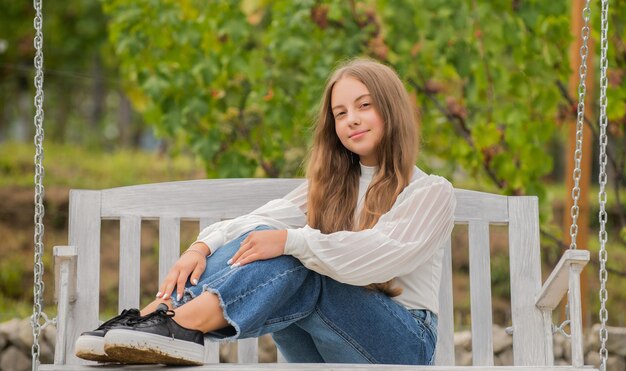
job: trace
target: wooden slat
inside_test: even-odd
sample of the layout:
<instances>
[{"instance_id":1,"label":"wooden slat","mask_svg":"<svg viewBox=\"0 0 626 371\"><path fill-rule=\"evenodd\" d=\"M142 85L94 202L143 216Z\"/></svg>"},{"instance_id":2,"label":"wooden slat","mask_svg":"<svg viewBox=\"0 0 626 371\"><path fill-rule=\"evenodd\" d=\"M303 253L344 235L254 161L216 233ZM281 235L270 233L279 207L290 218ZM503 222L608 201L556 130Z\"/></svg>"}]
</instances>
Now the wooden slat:
<instances>
[{"instance_id":1,"label":"wooden slat","mask_svg":"<svg viewBox=\"0 0 626 371\"><path fill-rule=\"evenodd\" d=\"M473 365L480 366L494 366L493 352L491 284L490 271L489 223L483 221L470 221L468 230L469 238L469 253L471 316L472 344Z\"/></svg>"},{"instance_id":2,"label":"wooden slat","mask_svg":"<svg viewBox=\"0 0 626 371\"><path fill-rule=\"evenodd\" d=\"M442 263L442 273L439 291L438 335L437 343L436 347L435 364L440 366L447 365L455 365L454 340L453 294L451 254L451 237L444 242L444 253Z\"/></svg>"},{"instance_id":3,"label":"wooden slat","mask_svg":"<svg viewBox=\"0 0 626 371\"><path fill-rule=\"evenodd\" d=\"M101 195L100 191L85 191L71 190L70 195L69 226L69 245L76 247L78 255L77 260L77 279L76 287L77 299L69 308L66 345L67 364L83 364L86 362L74 356L74 343L80 333L96 328L98 324L100 281L100 239L101 221L100 217Z\"/></svg>"},{"instance_id":4,"label":"wooden slat","mask_svg":"<svg viewBox=\"0 0 626 371\"><path fill-rule=\"evenodd\" d=\"M457 202L454 219L456 223L468 223L472 220L480 220L489 221L493 224L504 224L508 222L508 210L507 197L499 195L461 189L455 189L455 195Z\"/></svg>"},{"instance_id":5,"label":"wooden slat","mask_svg":"<svg viewBox=\"0 0 626 371\"><path fill-rule=\"evenodd\" d=\"M139 308L140 302L140 260L141 238L141 218L138 216L123 216L120 221L120 251L119 274L119 293L118 310L120 313L123 309L134 308Z\"/></svg>"},{"instance_id":6,"label":"wooden slat","mask_svg":"<svg viewBox=\"0 0 626 371\"><path fill-rule=\"evenodd\" d=\"M539 293L541 282L541 265L539 246L539 227L537 197L509 197L509 213L510 217L509 234L509 254L511 285L511 304L513 331L513 346L514 364L520 366L541 365L547 358L553 356L546 354L546 341L553 341L544 337L544 325L542 313L535 305L535 297Z\"/></svg>"},{"instance_id":7,"label":"wooden slat","mask_svg":"<svg viewBox=\"0 0 626 371\"><path fill-rule=\"evenodd\" d=\"M150 184L116 188L103 190L102 218L116 218L122 215L142 215L144 219L166 216L197 220L204 217L227 218L232 218L249 212L269 201L283 196L302 183L304 179L213 179Z\"/></svg>"},{"instance_id":8,"label":"wooden slat","mask_svg":"<svg viewBox=\"0 0 626 371\"><path fill-rule=\"evenodd\" d=\"M544 335L544 339L552 339L553 335L552 328L552 309L547 309L545 310L541 310L543 318L544 324L550 324L543 327ZM550 356L554 354L554 346L552 341L545 341L546 351L546 357L544 362L545 366L554 366L554 357Z\"/></svg>"},{"instance_id":9,"label":"wooden slat","mask_svg":"<svg viewBox=\"0 0 626 371\"><path fill-rule=\"evenodd\" d=\"M249 364L250 363L258 363L258 338L249 338L247 339L241 339L237 341L237 349L238 359L237 363Z\"/></svg>"},{"instance_id":10,"label":"wooden slat","mask_svg":"<svg viewBox=\"0 0 626 371\"><path fill-rule=\"evenodd\" d=\"M211 341L207 338L205 338L205 344L204 363L219 363L220 343ZM216 222L220 220L213 218L205 217L200 219L199 224L199 233L203 229Z\"/></svg>"},{"instance_id":11,"label":"wooden slat","mask_svg":"<svg viewBox=\"0 0 626 371\"><path fill-rule=\"evenodd\" d=\"M180 253L180 218L176 217L161 217L159 220L159 284L161 283L169 272L173 265L178 260Z\"/></svg>"},{"instance_id":12,"label":"wooden slat","mask_svg":"<svg viewBox=\"0 0 626 371\"><path fill-rule=\"evenodd\" d=\"M580 274L583 268L579 265L573 264L570 265L569 282L569 296L568 296L570 316L571 341L572 361L572 365L576 367L581 367L584 363L582 328L581 288L580 285Z\"/></svg>"}]
</instances>

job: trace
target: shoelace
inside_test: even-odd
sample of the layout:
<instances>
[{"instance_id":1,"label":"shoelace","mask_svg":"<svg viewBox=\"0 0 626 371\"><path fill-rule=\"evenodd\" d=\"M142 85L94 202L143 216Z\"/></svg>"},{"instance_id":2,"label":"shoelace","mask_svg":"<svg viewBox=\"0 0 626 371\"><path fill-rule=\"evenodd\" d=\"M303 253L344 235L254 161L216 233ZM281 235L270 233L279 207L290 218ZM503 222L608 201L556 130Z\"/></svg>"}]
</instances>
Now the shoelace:
<instances>
[{"instance_id":1,"label":"shoelace","mask_svg":"<svg viewBox=\"0 0 626 371\"><path fill-rule=\"evenodd\" d=\"M108 320L101 324L98 328L99 329L105 329L116 323L120 322L120 319L127 315L130 310L124 309L119 315ZM133 323L137 320L133 318L129 318L125 321L123 321L124 324L129 323ZM139 314L137 316L141 317Z\"/></svg>"},{"instance_id":2,"label":"shoelace","mask_svg":"<svg viewBox=\"0 0 626 371\"><path fill-rule=\"evenodd\" d=\"M156 325L164 321L169 330L171 338L174 339L174 334L175 330L173 326L174 321L166 321L167 318L175 317L175 312L167 307L166 305L160 304L155 311L143 317L135 322L135 324Z\"/></svg>"}]
</instances>

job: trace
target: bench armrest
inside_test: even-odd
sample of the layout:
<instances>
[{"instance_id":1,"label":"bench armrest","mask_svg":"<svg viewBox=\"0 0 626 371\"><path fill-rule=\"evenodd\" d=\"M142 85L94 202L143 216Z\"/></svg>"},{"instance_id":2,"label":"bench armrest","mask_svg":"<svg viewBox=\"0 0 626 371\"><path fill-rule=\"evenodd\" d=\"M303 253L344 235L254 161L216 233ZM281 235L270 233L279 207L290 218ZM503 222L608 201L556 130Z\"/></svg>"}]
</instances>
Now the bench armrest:
<instances>
[{"instance_id":1,"label":"bench armrest","mask_svg":"<svg viewBox=\"0 0 626 371\"><path fill-rule=\"evenodd\" d=\"M558 305L563 297L567 293L569 286L569 279L570 267L577 267L579 273L590 259L590 252L587 250L566 250L555 268L548 277L540 291L536 299L536 304L537 308L554 310Z\"/></svg>"}]
</instances>

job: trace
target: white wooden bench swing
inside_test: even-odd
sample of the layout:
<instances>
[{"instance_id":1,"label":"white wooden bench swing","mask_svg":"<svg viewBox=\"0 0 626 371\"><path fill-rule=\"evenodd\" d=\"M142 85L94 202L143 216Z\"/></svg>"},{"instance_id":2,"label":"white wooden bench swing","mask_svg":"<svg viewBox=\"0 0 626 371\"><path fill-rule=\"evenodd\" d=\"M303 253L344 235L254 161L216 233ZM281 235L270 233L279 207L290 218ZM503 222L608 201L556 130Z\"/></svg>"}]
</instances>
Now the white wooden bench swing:
<instances>
[{"instance_id":1,"label":"white wooden bench swing","mask_svg":"<svg viewBox=\"0 0 626 371\"><path fill-rule=\"evenodd\" d=\"M577 149L571 235L572 243L546 281L542 284L540 252L538 206L537 197L520 196L512 197L458 189L455 223L468 225L470 266L471 320L473 366L455 366L453 335L454 330L450 239L446 245L440 294L439 331L435 366L408 366L301 364L257 364L257 339L240 340L238 346L239 364L219 364L218 344L207 342L205 355L206 365L193 368L201 370L223 369L248 370L267 368L280 370L321 369L360 370L364 369L459 370L495 369L500 370L590 370L584 365L580 294L580 272L590 258L589 251L576 249L578 185L581 150L578 142ZM35 0L36 57L36 133L35 279L35 297L32 321L34 334L33 355L33 370L152 369L159 366L94 365L76 358L73 353L74 342L81 332L97 327L99 310L100 228L102 219L120 220L120 254L119 309L139 306L140 233L142 220L159 220L159 282L179 256L180 220L196 220L201 228L221 219L232 218L250 211L269 200L280 197L298 185L302 179L232 179L187 181L133 186L100 190L71 190L69 209L69 246L54 247L58 312L56 320L50 320L42 313L43 195L43 172L42 161L43 120L41 0ZM512 324L509 330L513 338L514 366L494 366L489 241L489 225L508 225ZM602 288L601 297L601 369L605 369L606 359L606 273L605 188L606 180L606 53L607 1L603 0L601 74L601 153L600 200L601 250L600 255ZM552 312L568 292L569 324L571 331L571 366L554 366ZM56 321L57 335L54 365L39 365L39 342L40 328ZM587 1L583 42L577 128L578 138L582 138L589 11Z\"/></svg>"}]
</instances>

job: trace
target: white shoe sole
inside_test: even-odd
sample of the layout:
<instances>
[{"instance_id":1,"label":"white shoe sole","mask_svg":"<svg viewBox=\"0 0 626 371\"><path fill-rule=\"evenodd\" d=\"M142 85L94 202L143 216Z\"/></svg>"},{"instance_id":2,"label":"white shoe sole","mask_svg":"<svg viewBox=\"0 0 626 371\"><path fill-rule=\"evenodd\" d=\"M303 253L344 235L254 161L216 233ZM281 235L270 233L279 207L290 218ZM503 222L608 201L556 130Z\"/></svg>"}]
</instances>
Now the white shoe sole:
<instances>
[{"instance_id":1,"label":"white shoe sole","mask_svg":"<svg viewBox=\"0 0 626 371\"><path fill-rule=\"evenodd\" d=\"M115 360L108 356L105 352L104 348L105 342L104 337L88 335L80 335L75 344L75 355L80 358L93 361L102 362L114 362Z\"/></svg>"},{"instance_id":2,"label":"white shoe sole","mask_svg":"<svg viewBox=\"0 0 626 371\"><path fill-rule=\"evenodd\" d=\"M107 332L104 338L105 342L104 347L105 354L125 363L148 363L172 365L203 365L204 347L196 343L148 333L133 330L119 329L114 329Z\"/></svg>"}]
</instances>

